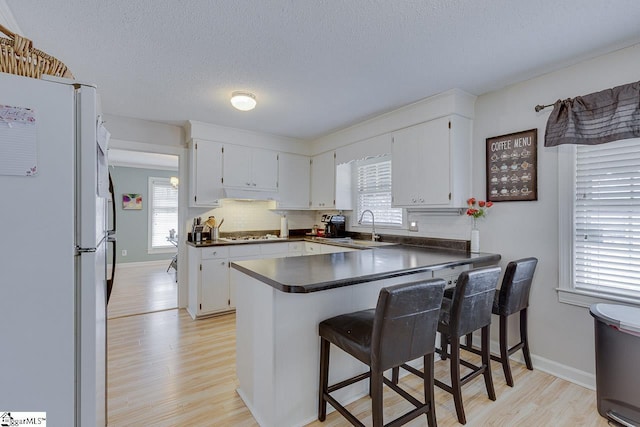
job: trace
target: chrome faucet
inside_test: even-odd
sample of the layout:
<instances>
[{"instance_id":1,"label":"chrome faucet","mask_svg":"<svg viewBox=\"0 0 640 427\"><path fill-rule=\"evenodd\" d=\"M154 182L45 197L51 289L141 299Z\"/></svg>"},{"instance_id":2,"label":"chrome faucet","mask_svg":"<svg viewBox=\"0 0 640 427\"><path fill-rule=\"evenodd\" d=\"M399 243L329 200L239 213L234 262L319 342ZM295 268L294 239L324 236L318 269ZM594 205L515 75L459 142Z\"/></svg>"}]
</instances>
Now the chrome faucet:
<instances>
[{"instance_id":1,"label":"chrome faucet","mask_svg":"<svg viewBox=\"0 0 640 427\"><path fill-rule=\"evenodd\" d=\"M375 241L381 236L376 235L375 230L375 220L374 213L370 210L368 209L363 211L360 218L358 222L358 224L362 224L362 221L365 213L369 212L371 214L372 220L372 232L371 241Z\"/></svg>"}]
</instances>

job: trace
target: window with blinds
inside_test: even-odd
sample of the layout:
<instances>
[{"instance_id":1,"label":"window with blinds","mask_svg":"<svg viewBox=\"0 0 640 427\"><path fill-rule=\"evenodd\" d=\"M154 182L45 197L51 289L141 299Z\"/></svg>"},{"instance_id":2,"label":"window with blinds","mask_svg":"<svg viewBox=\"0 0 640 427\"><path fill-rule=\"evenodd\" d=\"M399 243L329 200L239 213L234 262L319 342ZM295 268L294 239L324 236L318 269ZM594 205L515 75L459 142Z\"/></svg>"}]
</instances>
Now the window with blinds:
<instances>
[{"instance_id":1,"label":"window with blinds","mask_svg":"<svg viewBox=\"0 0 640 427\"><path fill-rule=\"evenodd\" d=\"M640 139L633 139L592 146L578 146L576 150L574 218L574 259L573 272L576 289L616 294L633 294L640 295Z\"/></svg>"},{"instance_id":2,"label":"window with blinds","mask_svg":"<svg viewBox=\"0 0 640 427\"><path fill-rule=\"evenodd\" d=\"M149 249L176 248L173 244L166 239L169 235L169 229L178 230L178 189L172 186L169 178L149 177Z\"/></svg>"},{"instance_id":3,"label":"window with blinds","mask_svg":"<svg viewBox=\"0 0 640 427\"><path fill-rule=\"evenodd\" d=\"M356 216L358 220L361 216L363 211L369 209L374 213L376 225L386 225L401 226L403 223L403 213L401 208L392 208L391 205L392 200L391 161L389 157L381 157L357 162L355 170L356 208ZM364 224L371 224L372 220L371 215L366 214L361 222Z\"/></svg>"}]
</instances>

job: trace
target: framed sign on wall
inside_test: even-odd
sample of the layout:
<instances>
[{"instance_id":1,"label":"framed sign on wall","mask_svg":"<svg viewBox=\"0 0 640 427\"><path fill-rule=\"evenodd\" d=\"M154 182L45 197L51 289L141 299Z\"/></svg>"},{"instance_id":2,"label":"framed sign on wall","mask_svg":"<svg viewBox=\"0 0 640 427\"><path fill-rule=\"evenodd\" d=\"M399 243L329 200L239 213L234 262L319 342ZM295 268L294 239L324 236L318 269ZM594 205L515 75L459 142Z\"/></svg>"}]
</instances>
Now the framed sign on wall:
<instances>
[{"instance_id":1,"label":"framed sign on wall","mask_svg":"<svg viewBox=\"0 0 640 427\"><path fill-rule=\"evenodd\" d=\"M487 200L494 202L513 201L528 201L537 200L537 128L524 131L493 137L486 139L486 188Z\"/></svg>"}]
</instances>

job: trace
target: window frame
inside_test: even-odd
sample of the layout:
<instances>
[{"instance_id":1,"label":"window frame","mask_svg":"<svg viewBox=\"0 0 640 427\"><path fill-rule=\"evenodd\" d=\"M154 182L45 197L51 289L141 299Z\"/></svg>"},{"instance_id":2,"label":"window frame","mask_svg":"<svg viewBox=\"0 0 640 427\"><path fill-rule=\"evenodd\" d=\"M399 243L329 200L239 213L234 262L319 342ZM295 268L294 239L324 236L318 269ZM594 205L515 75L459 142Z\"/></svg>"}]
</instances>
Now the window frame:
<instances>
[{"instance_id":1,"label":"window frame","mask_svg":"<svg viewBox=\"0 0 640 427\"><path fill-rule=\"evenodd\" d=\"M559 302L584 307L588 307L596 303L621 303L631 305L640 306L640 291L636 293L630 292L608 292L604 290L589 290L576 287L574 275L574 261L575 257L574 248L575 229L574 218L574 202L576 191L576 161L577 145L558 145L558 211L559 241L559 285L557 289Z\"/></svg>"},{"instance_id":2,"label":"window frame","mask_svg":"<svg viewBox=\"0 0 640 427\"><path fill-rule=\"evenodd\" d=\"M147 254L152 254L177 253L177 247L172 244L168 241L166 246L158 247L152 247L153 235L153 222L154 204L153 195L154 185L157 183L161 183L171 185L169 177L150 177L148 179L148 204L147 202L148 209L147 216L148 214L147 223L148 227L147 238ZM176 208L176 215L178 218L179 210L179 204ZM177 188L176 191L180 191ZM177 195L179 201L179 194L178 196ZM179 217L178 222L179 224Z\"/></svg>"},{"instance_id":3,"label":"window frame","mask_svg":"<svg viewBox=\"0 0 640 427\"><path fill-rule=\"evenodd\" d=\"M359 231L362 230L369 233L371 229L371 222L358 223L360 213L358 210L358 167L371 164L389 161L392 169L393 167L392 156L388 154L353 161L351 175L352 195L353 211L354 215L351 221L351 227ZM402 224L393 224L380 222L376 219L375 224L376 229L401 230L406 229L407 219L406 209L402 208L395 208L391 205L390 208L397 209L401 209L402 220ZM392 186L390 186L389 192L392 196ZM366 216L365 219L370 218L370 216Z\"/></svg>"}]
</instances>

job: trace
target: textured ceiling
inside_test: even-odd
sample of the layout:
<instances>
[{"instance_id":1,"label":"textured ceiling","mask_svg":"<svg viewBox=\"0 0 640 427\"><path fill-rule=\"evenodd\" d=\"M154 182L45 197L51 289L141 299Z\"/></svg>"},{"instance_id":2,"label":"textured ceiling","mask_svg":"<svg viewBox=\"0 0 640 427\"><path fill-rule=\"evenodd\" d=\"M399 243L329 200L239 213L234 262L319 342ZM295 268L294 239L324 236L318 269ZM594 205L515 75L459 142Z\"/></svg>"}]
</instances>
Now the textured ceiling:
<instances>
[{"instance_id":1,"label":"textured ceiling","mask_svg":"<svg viewBox=\"0 0 640 427\"><path fill-rule=\"evenodd\" d=\"M454 87L477 95L566 66L584 59L640 42L640 1L636 0L344 0L47 0L5 0L23 33L34 41L35 46L63 60L79 80L95 82L100 90L105 113L177 124L190 119L205 122L309 140ZM231 108L228 99L233 90L249 90L257 95L258 107L252 112L239 112Z\"/></svg>"}]
</instances>

